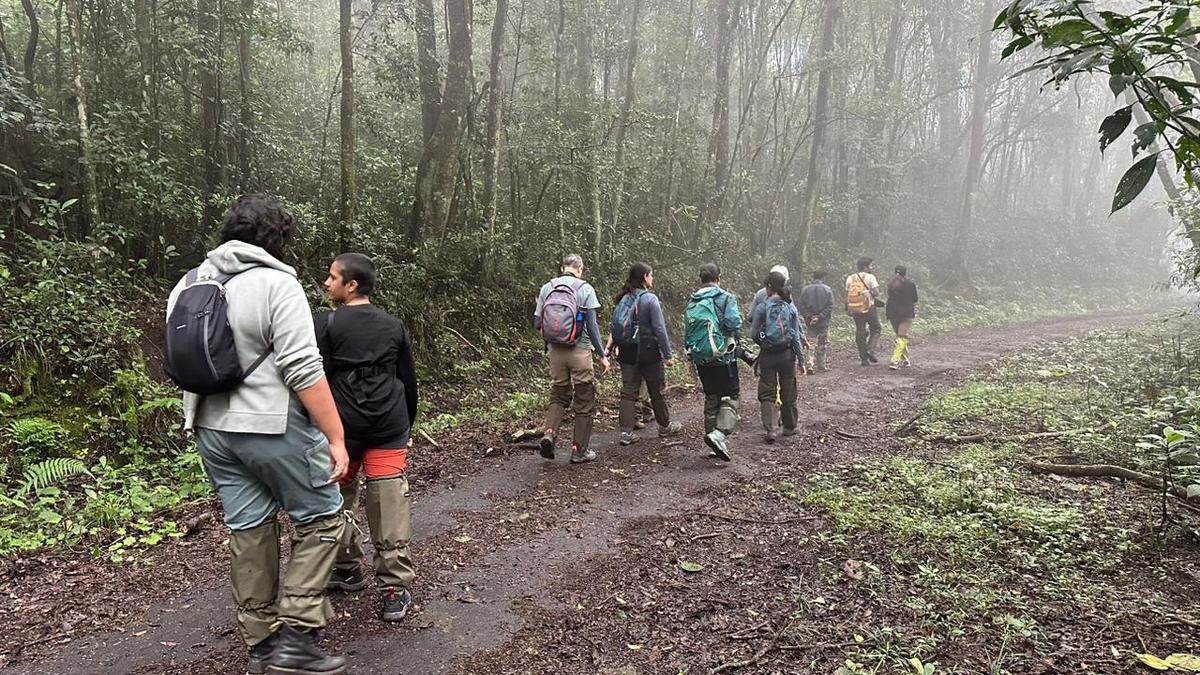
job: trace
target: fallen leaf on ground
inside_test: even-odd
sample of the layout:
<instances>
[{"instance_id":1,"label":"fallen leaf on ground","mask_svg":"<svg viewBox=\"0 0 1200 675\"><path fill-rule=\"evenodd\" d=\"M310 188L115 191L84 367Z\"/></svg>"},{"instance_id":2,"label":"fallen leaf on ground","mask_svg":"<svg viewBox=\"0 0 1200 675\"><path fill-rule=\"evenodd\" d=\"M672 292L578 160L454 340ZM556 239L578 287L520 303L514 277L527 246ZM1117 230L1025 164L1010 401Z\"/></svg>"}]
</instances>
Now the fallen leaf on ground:
<instances>
[{"instance_id":1,"label":"fallen leaf on ground","mask_svg":"<svg viewBox=\"0 0 1200 675\"><path fill-rule=\"evenodd\" d=\"M1200 656L1189 654L1177 653L1173 653L1164 660L1175 669L1190 672L1200 672Z\"/></svg>"},{"instance_id":2,"label":"fallen leaf on ground","mask_svg":"<svg viewBox=\"0 0 1200 675\"><path fill-rule=\"evenodd\" d=\"M1169 670L1172 668L1171 664L1156 656L1151 654L1135 653L1135 658L1143 664L1153 669L1162 671Z\"/></svg>"}]
</instances>

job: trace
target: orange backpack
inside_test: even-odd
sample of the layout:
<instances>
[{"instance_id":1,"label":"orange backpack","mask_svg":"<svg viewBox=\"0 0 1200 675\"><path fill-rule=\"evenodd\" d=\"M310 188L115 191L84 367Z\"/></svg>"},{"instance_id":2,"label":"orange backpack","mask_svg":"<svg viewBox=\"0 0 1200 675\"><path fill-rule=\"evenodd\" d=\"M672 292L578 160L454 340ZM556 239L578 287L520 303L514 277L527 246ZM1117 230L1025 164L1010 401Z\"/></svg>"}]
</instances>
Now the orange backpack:
<instances>
[{"instance_id":1,"label":"orange backpack","mask_svg":"<svg viewBox=\"0 0 1200 675\"><path fill-rule=\"evenodd\" d=\"M862 273L857 273L851 280L848 287L846 307L848 314L864 314L868 312L871 306L870 295L870 290L865 282Z\"/></svg>"}]
</instances>

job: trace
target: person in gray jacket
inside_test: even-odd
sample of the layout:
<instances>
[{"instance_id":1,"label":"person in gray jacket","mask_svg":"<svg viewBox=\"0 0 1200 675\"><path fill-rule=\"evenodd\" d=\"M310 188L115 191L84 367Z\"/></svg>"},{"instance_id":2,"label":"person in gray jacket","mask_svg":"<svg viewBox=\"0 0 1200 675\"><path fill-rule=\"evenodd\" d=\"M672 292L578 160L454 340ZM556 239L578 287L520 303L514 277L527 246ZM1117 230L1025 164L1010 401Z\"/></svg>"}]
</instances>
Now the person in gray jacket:
<instances>
[{"instance_id":1,"label":"person in gray jacket","mask_svg":"<svg viewBox=\"0 0 1200 675\"><path fill-rule=\"evenodd\" d=\"M675 363L659 297L651 291L654 280L653 269L646 263L637 262L631 266L626 282L615 299L611 335L624 335L628 338L615 343L622 376L619 413L620 445L630 445L638 440L635 430L637 418L636 408L643 383L646 387L659 428L657 433L661 437L675 436L682 432L682 423L671 421L669 408L665 398L665 369Z\"/></svg>"},{"instance_id":2,"label":"person in gray jacket","mask_svg":"<svg viewBox=\"0 0 1200 675\"><path fill-rule=\"evenodd\" d=\"M197 271L197 281L226 274L227 316L243 369L261 354L269 355L230 393L203 396L184 393L185 428L194 432L207 475L221 501L230 535L231 582L240 634L249 651L247 672L331 675L345 672L345 658L326 655L315 634L333 614L325 594L344 525L343 501L336 481L346 473L348 460L341 421L322 367L310 307L293 268L279 261L294 227L291 216L274 198L261 194L241 196L225 216L221 245L209 252ZM276 514L286 510L295 528L290 564L281 580L279 572L281 528ZM168 301L167 316L188 282L187 276L175 286Z\"/></svg>"},{"instance_id":3,"label":"person in gray jacket","mask_svg":"<svg viewBox=\"0 0 1200 675\"><path fill-rule=\"evenodd\" d=\"M806 333L811 337L816 336L815 367L818 372L828 372L827 361L829 334L834 302L831 288L823 281L827 273L823 270L818 270L812 274L812 281L803 287L796 301L797 308L804 322Z\"/></svg>"}]
</instances>

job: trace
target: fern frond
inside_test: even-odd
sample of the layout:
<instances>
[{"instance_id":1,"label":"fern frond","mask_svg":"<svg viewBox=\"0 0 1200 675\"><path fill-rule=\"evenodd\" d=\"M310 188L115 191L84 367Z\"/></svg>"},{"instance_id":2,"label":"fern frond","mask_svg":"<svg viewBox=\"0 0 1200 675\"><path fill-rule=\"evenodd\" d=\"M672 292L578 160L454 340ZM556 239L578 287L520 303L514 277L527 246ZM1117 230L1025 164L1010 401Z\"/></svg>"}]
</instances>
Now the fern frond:
<instances>
[{"instance_id":1,"label":"fern frond","mask_svg":"<svg viewBox=\"0 0 1200 675\"><path fill-rule=\"evenodd\" d=\"M18 491L18 497L49 486L71 476L83 474L91 475L85 464L80 460L72 458L51 458L30 466L24 471L24 483Z\"/></svg>"}]
</instances>

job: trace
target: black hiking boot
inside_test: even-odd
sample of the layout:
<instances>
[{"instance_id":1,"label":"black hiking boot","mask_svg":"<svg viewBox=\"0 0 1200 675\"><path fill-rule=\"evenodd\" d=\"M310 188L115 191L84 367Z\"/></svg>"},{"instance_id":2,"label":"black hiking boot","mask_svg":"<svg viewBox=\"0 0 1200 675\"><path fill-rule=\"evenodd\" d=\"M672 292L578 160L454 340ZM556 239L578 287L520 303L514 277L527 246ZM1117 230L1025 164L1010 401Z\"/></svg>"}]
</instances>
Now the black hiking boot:
<instances>
[{"instance_id":1,"label":"black hiking boot","mask_svg":"<svg viewBox=\"0 0 1200 675\"><path fill-rule=\"evenodd\" d=\"M539 454L542 458L551 460L555 458L555 439L553 435L546 433L541 439L539 445Z\"/></svg>"},{"instance_id":2,"label":"black hiking boot","mask_svg":"<svg viewBox=\"0 0 1200 675\"><path fill-rule=\"evenodd\" d=\"M326 587L329 590L338 590L346 592L357 592L363 590L367 584L367 580L361 566L356 566L353 568L344 569L335 567L332 572L330 579Z\"/></svg>"},{"instance_id":3,"label":"black hiking boot","mask_svg":"<svg viewBox=\"0 0 1200 675\"><path fill-rule=\"evenodd\" d=\"M411 594L406 588L387 588L382 593L382 603L381 620L388 622L397 622L402 620L406 616L411 604Z\"/></svg>"},{"instance_id":4,"label":"black hiking boot","mask_svg":"<svg viewBox=\"0 0 1200 675\"><path fill-rule=\"evenodd\" d=\"M346 672L346 658L327 655L319 644L317 633L313 630L301 631L285 624L276 632L277 640L266 671L267 675L340 675Z\"/></svg>"},{"instance_id":5,"label":"black hiking boot","mask_svg":"<svg viewBox=\"0 0 1200 675\"><path fill-rule=\"evenodd\" d=\"M276 634L272 633L268 638L249 648L246 669L247 675L261 675L267 672L268 663L276 643Z\"/></svg>"}]
</instances>

